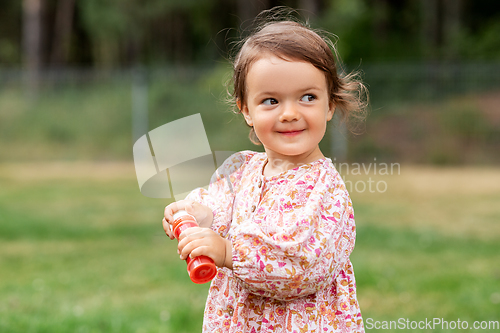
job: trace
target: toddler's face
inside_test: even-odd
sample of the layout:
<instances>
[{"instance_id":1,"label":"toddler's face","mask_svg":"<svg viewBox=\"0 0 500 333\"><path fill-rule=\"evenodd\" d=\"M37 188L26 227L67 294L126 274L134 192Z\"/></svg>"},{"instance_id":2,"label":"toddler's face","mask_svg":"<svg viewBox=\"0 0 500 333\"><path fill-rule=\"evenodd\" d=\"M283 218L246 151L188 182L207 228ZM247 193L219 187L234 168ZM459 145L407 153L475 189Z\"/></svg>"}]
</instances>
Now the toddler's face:
<instances>
[{"instance_id":1,"label":"toddler's face","mask_svg":"<svg viewBox=\"0 0 500 333\"><path fill-rule=\"evenodd\" d=\"M326 79L324 73L308 62L282 59L272 55L265 55L250 66L247 76L246 87L247 97L244 105L239 105L247 123L254 128L257 136L262 143L269 158L289 160L293 159L297 163L308 163L323 157L318 145L325 133L327 123L333 116L334 106L330 103Z\"/></svg>"}]
</instances>

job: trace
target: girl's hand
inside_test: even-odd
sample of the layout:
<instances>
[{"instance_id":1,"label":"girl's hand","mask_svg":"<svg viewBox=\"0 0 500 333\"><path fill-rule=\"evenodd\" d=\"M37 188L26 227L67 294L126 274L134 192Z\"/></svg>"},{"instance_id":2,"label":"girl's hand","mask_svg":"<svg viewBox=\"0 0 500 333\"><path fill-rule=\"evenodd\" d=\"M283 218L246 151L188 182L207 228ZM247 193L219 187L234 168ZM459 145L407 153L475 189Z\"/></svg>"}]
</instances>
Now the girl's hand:
<instances>
[{"instance_id":1,"label":"girl's hand","mask_svg":"<svg viewBox=\"0 0 500 333\"><path fill-rule=\"evenodd\" d=\"M190 200L181 200L167 205L164 211L164 217L162 221L165 232L171 240L175 238L170 226L170 224L174 222L173 216L177 211L181 210L185 210L189 214L195 217L200 227L208 228L212 225L213 219L213 215L212 211L209 207Z\"/></svg>"},{"instance_id":2,"label":"girl's hand","mask_svg":"<svg viewBox=\"0 0 500 333\"><path fill-rule=\"evenodd\" d=\"M192 258L202 255L209 257L213 260L218 267L226 267L232 270L232 245L230 241L222 237L217 233L208 228L193 227L183 231L179 237L178 250L181 259L185 260L189 256Z\"/></svg>"}]
</instances>

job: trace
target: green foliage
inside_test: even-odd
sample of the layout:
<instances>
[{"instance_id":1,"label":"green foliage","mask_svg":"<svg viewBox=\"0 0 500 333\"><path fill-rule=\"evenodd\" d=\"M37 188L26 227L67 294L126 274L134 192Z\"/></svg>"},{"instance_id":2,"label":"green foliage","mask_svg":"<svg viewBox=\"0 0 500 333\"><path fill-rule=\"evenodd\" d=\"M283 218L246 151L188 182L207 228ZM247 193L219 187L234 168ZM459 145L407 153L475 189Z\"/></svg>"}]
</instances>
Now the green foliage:
<instances>
[{"instance_id":1,"label":"green foliage","mask_svg":"<svg viewBox=\"0 0 500 333\"><path fill-rule=\"evenodd\" d=\"M421 57L420 45L418 41L419 35L418 27L419 23L418 16L414 14L418 8L414 8L415 4L411 2L404 4L378 5L372 2L362 0L348 1L331 1L326 11L318 20L318 26L338 36L338 50L344 61L349 64L356 65L362 63L378 61L417 59Z\"/></svg>"},{"instance_id":2,"label":"green foliage","mask_svg":"<svg viewBox=\"0 0 500 333\"><path fill-rule=\"evenodd\" d=\"M11 159L23 160L38 159L70 159L93 158L110 159L123 158L131 153L129 147L131 126L129 96L129 87L118 83L108 85L104 84L94 88L68 87L55 90L49 89L43 92L37 101L31 102L19 91L4 92L1 102L14 105L16 109L3 111L9 113L8 120L0 124L2 140L1 146L3 153L1 157L4 161ZM3 131L4 128L11 128L7 131Z\"/></svg>"},{"instance_id":3,"label":"green foliage","mask_svg":"<svg viewBox=\"0 0 500 333\"><path fill-rule=\"evenodd\" d=\"M460 40L460 47L464 55L469 58L485 60L500 60L500 38L497 37L500 35L500 22L498 18L497 19L485 25L479 32L473 33L465 33Z\"/></svg>"},{"instance_id":4,"label":"green foliage","mask_svg":"<svg viewBox=\"0 0 500 333\"><path fill-rule=\"evenodd\" d=\"M458 108L456 109L450 109L445 112L445 123L452 133L467 141L475 139L480 139L486 131L487 125L486 120L479 111L469 108Z\"/></svg>"},{"instance_id":5,"label":"green foliage","mask_svg":"<svg viewBox=\"0 0 500 333\"><path fill-rule=\"evenodd\" d=\"M500 130L485 117L481 110L465 104L456 106L452 104L444 108L444 109L441 115L441 120L445 130L459 138L463 143L480 142L484 144L492 144L498 141Z\"/></svg>"},{"instance_id":6,"label":"green foliage","mask_svg":"<svg viewBox=\"0 0 500 333\"><path fill-rule=\"evenodd\" d=\"M435 144L431 147L426 157L426 161L424 162L430 163L434 165L444 166L445 165L455 165L460 164L462 159L456 147L451 146L445 142L443 142L436 140Z\"/></svg>"},{"instance_id":7,"label":"green foliage","mask_svg":"<svg viewBox=\"0 0 500 333\"><path fill-rule=\"evenodd\" d=\"M352 44L350 41L359 37L359 35L364 33L363 27L367 21L367 7L362 0L357 0L353 1L332 1L325 14L318 22L321 28L334 34L339 37L337 45L338 50L342 58L346 62L356 62L357 52L353 51L352 48L361 47L366 48L366 44L360 43Z\"/></svg>"},{"instance_id":8,"label":"green foliage","mask_svg":"<svg viewBox=\"0 0 500 333\"><path fill-rule=\"evenodd\" d=\"M78 8L81 12L83 25L83 30L87 32L94 51L94 59L97 64L103 64L109 67L115 67L120 63L147 63L151 64L166 63L170 58L183 62L199 59L208 54L201 48L211 37L213 23L210 14L216 2L208 0L201 1L159 0L149 0L146 6L143 1L136 0L103 2L97 0L81 1ZM183 52L182 58L178 53Z\"/></svg>"},{"instance_id":9,"label":"green foliage","mask_svg":"<svg viewBox=\"0 0 500 333\"><path fill-rule=\"evenodd\" d=\"M130 160L132 156L132 77L125 72L120 75L95 79L90 83L81 83L70 81L44 84L37 100L28 100L20 88L10 87L0 92L0 134L0 161L65 160ZM189 115L200 113L204 122L207 134L212 150L227 150L236 151L253 147L246 135L248 130L241 117L233 113L230 106L224 102L226 95L224 85L227 67L223 66L212 70L196 68L172 68L151 70L147 78L147 86L150 130L167 123Z\"/></svg>"},{"instance_id":10,"label":"green foliage","mask_svg":"<svg viewBox=\"0 0 500 333\"><path fill-rule=\"evenodd\" d=\"M227 94L224 86L230 72L226 65L204 70L199 68L182 69L173 76L169 76L161 71L157 72L151 77L150 98L150 130L164 124L192 114L200 113L202 118L212 151L221 150L237 151L244 149L250 149L254 147L247 138L248 129L245 124L241 115L234 114L231 106L227 101Z\"/></svg>"},{"instance_id":11,"label":"green foliage","mask_svg":"<svg viewBox=\"0 0 500 333\"><path fill-rule=\"evenodd\" d=\"M62 1L46 0L41 30L45 32L40 55L43 66L49 66L55 48L69 42L70 52L64 56L62 65L119 68L141 63L152 65L175 62L190 63L205 63L226 56L227 46L241 28L241 17L252 17L255 13L244 13L248 8L238 1L218 0L111 0L105 1L95 0L75 1L75 9L66 11L66 21L72 22L69 40L58 41L54 31L55 23ZM441 8L433 7L437 20L436 26L431 28L432 39L425 41L426 25L422 1L409 0L403 1L329 0L320 2L320 9L312 20L315 27L321 28L339 36L338 48L344 60L348 63L357 65L361 62L417 60L499 60L499 36L498 4L490 1L463 1L456 24L443 18L451 12L451 3L441 2ZM3 24L0 33L0 63L5 66L20 66L23 61L22 33L24 22L22 1L4 0L1 5L0 20ZM298 6L298 1L280 1L280 5ZM452 36L445 32L454 30Z\"/></svg>"},{"instance_id":12,"label":"green foliage","mask_svg":"<svg viewBox=\"0 0 500 333\"><path fill-rule=\"evenodd\" d=\"M0 22L2 22L2 27L0 30L0 67L7 66L11 66L19 64L21 60L21 46L19 42L21 38L21 23L19 19L22 15L20 1L14 0L4 0L0 5Z\"/></svg>"},{"instance_id":13,"label":"green foliage","mask_svg":"<svg viewBox=\"0 0 500 333\"><path fill-rule=\"evenodd\" d=\"M350 161L362 162L369 161L371 162L374 157L384 160L395 160L395 154L390 147L384 147L378 143L368 136L365 136L360 138L350 145L348 155Z\"/></svg>"},{"instance_id":14,"label":"green foliage","mask_svg":"<svg viewBox=\"0 0 500 333\"><path fill-rule=\"evenodd\" d=\"M90 34L96 38L107 39L117 38L126 32L131 20L131 18L126 15L124 8L126 2L120 1L105 1L91 0L89 1L78 2L79 5L82 11L82 15L86 28L89 30Z\"/></svg>"}]
</instances>

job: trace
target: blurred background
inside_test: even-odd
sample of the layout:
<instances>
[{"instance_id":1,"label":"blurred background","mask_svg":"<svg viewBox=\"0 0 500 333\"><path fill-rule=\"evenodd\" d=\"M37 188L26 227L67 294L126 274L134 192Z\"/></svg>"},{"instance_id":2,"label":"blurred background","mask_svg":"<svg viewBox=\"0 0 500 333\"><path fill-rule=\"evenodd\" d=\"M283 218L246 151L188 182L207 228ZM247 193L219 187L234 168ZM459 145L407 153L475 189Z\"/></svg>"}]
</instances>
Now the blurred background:
<instances>
[{"instance_id":1,"label":"blurred background","mask_svg":"<svg viewBox=\"0 0 500 333\"><path fill-rule=\"evenodd\" d=\"M398 162L441 164L497 164L500 160L500 118L499 114L500 6L496 1L440 0L376 1L348 0L270 1L205 0L201 1L150 0L146 1L7 0L2 2L0 40L1 134L0 161L31 160L130 159L130 142L151 129L186 114L201 112L214 150L238 150L247 145L246 137L237 135L241 140L226 140L228 136L239 132L211 125L232 120L239 129L245 128L240 118L229 113L224 85L230 76L228 61L239 36L244 35L259 12L277 5L285 5L298 9L302 19L309 20L313 27L321 28L338 36L337 46L347 71L360 70L370 91L372 113L364 135L350 138L346 153L336 152L340 159L354 161L371 159L374 154ZM325 150L333 152L331 135L323 144Z\"/></svg>"},{"instance_id":2,"label":"blurred background","mask_svg":"<svg viewBox=\"0 0 500 333\"><path fill-rule=\"evenodd\" d=\"M439 318L487 322L500 320L500 167L500 2L492 0L181 0L1 0L0 15L0 332L200 332L207 287L195 285L188 279L184 263L176 259L175 244L163 235L160 222L167 200L146 198L139 192L131 153L134 141L149 130L188 115L201 113L212 151L262 150L247 139L247 127L226 101L234 44L247 33L257 13L279 5L294 8L299 19L332 33L346 71L360 71L370 93L370 112L361 135L352 135L334 121L321 144L323 152L336 163L345 163L342 172L354 203L358 232L356 249L351 256L356 272L360 305L365 319L384 320ZM433 331L448 331L440 326Z\"/></svg>"}]
</instances>

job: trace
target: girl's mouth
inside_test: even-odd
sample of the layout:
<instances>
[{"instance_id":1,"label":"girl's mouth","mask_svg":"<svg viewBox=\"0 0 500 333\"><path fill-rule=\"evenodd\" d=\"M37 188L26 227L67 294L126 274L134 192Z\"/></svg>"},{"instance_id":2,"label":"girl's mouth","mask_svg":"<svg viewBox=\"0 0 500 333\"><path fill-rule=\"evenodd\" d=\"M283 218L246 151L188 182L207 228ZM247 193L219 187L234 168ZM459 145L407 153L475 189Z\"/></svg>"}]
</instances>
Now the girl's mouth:
<instances>
[{"instance_id":1,"label":"girl's mouth","mask_svg":"<svg viewBox=\"0 0 500 333\"><path fill-rule=\"evenodd\" d=\"M281 131L277 132L279 133L286 136L294 136L298 135L304 131L305 130L295 130L293 131Z\"/></svg>"}]
</instances>

